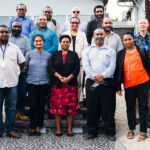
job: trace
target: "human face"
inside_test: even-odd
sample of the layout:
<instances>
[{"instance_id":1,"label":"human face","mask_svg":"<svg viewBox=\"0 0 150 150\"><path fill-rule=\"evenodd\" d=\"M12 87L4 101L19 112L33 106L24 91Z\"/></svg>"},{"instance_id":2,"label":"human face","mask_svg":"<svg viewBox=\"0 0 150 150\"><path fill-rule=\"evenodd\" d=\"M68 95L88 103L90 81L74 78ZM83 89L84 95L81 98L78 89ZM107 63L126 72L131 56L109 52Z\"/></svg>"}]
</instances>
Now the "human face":
<instances>
[{"instance_id":1,"label":"human face","mask_svg":"<svg viewBox=\"0 0 150 150\"><path fill-rule=\"evenodd\" d=\"M112 20L109 18L105 18L103 21L103 27L105 32L111 32L113 23L112 24Z\"/></svg>"},{"instance_id":2,"label":"human face","mask_svg":"<svg viewBox=\"0 0 150 150\"><path fill-rule=\"evenodd\" d=\"M24 18L26 14L26 9L24 5L19 5L16 11L19 18Z\"/></svg>"},{"instance_id":3,"label":"human face","mask_svg":"<svg viewBox=\"0 0 150 150\"><path fill-rule=\"evenodd\" d=\"M39 16L38 20L38 24L41 29L44 28L46 28L47 24L47 20L46 16L42 15L44 16Z\"/></svg>"},{"instance_id":4,"label":"human face","mask_svg":"<svg viewBox=\"0 0 150 150\"><path fill-rule=\"evenodd\" d=\"M134 45L134 41L133 37L129 34L127 34L123 36L123 40L124 46L128 49L132 48Z\"/></svg>"},{"instance_id":5,"label":"human face","mask_svg":"<svg viewBox=\"0 0 150 150\"><path fill-rule=\"evenodd\" d=\"M98 20L102 20L104 15L103 9L101 8L96 8L95 12L95 16Z\"/></svg>"},{"instance_id":6,"label":"human face","mask_svg":"<svg viewBox=\"0 0 150 150\"><path fill-rule=\"evenodd\" d=\"M101 46L105 43L104 42L105 35L103 30L98 29L96 30L95 31L93 37L96 44L96 45Z\"/></svg>"},{"instance_id":7,"label":"human face","mask_svg":"<svg viewBox=\"0 0 150 150\"><path fill-rule=\"evenodd\" d=\"M9 32L8 28L4 27L0 27L0 40L1 44L7 44L9 37Z\"/></svg>"},{"instance_id":8,"label":"human face","mask_svg":"<svg viewBox=\"0 0 150 150\"><path fill-rule=\"evenodd\" d=\"M148 27L149 25L146 19L140 19L138 23L138 27L141 32L147 32Z\"/></svg>"},{"instance_id":9,"label":"human face","mask_svg":"<svg viewBox=\"0 0 150 150\"><path fill-rule=\"evenodd\" d=\"M33 43L36 49L41 49L43 47L44 43L43 39L39 36L37 36L34 40L34 42Z\"/></svg>"},{"instance_id":10,"label":"human face","mask_svg":"<svg viewBox=\"0 0 150 150\"><path fill-rule=\"evenodd\" d=\"M71 31L72 30L73 30L77 31L79 27L80 22L79 21L77 18L74 18L70 20Z\"/></svg>"},{"instance_id":11,"label":"human face","mask_svg":"<svg viewBox=\"0 0 150 150\"><path fill-rule=\"evenodd\" d=\"M80 10L78 8L74 8L72 11L72 17L80 17Z\"/></svg>"},{"instance_id":12,"label":"human face","mask_svg":"<svg viewBox=\"0 0 150 150\"><path fill-rule=\"evenodd\" d=\"M63 50L69 50L70 44L70 42L68 38L63 38L61 42L60 43L62 51Z\"/></svg>"},{"instance_id":13,"label":"human face","mask_svg":"<svg viewBox=\"0 0 150 150\"><path fill-rule=\"evenodd\" d=\"M13 22L11 26L12 34L16 37L17 37L21 34L22 28L22 27L21 23L17 22Z\"/></svg>"},{"instance_id":14,"label":"human face","mask_svg":"<svg viewBox=\"0 0 150 150\"><path fill-rule=\"evenodd\" d=\"M52 17L52 12L50 8L45 8L44 10L44 14L47 18L47 20L50 20Z\"/></svg>"}]
</instances>

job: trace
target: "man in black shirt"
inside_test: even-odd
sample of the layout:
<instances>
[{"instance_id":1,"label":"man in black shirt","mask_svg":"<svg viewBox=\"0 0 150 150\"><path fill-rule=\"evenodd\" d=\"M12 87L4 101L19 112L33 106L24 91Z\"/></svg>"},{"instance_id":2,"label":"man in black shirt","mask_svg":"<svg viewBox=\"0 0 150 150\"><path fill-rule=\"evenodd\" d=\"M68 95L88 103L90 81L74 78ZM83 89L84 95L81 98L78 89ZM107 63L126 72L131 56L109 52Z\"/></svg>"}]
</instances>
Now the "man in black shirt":
<instances>
[{"instance_id":1,"label":"man in black shirt","mask_svg":"<svg viewBox=\"0 0 150 150\"><path fill-rule=\"evenodd\" d=\"M87 35L86 33L88 43L91 44L92 39L94 30L98 28L102 28L102 22L104 15L104 7L101 5L97 5L97 7L96 5L94 9L95 19L90 21L89 23L88 21L87 30Z\"/></svg>"}]
</instances>

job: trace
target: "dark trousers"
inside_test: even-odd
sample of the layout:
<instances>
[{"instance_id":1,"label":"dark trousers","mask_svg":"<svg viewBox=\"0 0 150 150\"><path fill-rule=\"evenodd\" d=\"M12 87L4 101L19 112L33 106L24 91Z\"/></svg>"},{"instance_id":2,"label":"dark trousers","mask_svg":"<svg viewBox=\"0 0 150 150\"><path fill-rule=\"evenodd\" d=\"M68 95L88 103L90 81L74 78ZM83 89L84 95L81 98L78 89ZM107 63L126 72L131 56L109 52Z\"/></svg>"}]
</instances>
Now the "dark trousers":
<instances>
[{"instance_id":1,"label":"dark trousers","mask_svg":"<svg viewBox=\"0 0 150 150\"><path fill-rule=\"evenodd\" d=\"M87 120L88 134L92 134L97 135L98 133L98 124L100 113L101 111L102 118L104 122L105 130L107 135L115 135L115 123L114 119L115 101L115 94L112 80L107 81L107 85L100 85L97 87L92 91L90 88L94 81L90 79L87 79L86 84L87 105Z\"/></svg>"},{"instance_id":2,"label":"dark trousers","mask_svg":"<svg viewBox=\"0 0 150 150\"><path fill-rule=\"evenodd\" d=\"M38 85L28 84L29 99L30 103L29 101L30 109L30 128L33 129L37 127L42 127L43 125L44 117L44 113L45 101L47 93L48 87L48 85Z\"/></svg>"},{"instance_id":3,"label":"dark trousers","mask_svg":"<svg viewBox=\"0 0 150 150\"><path fill-rule=\"evenodd\" d=\"M146 121L146 115L148 112L148 94L149 86L149 82L147 82L133 87L127 88L125 88L125 96L127 109L128 125L130 130L134 130L136 125L136 110L135 112L136 104L136 97L138 100L139 113L140 121L140 131L143 132L147 132Z\"/></svg>"},{"instance_id":4,"label":"dark trousers","mask_svg":"<svg viewBox=\"0 0 150 150\"><path fill-rule=\"evenodd\" d=\"M26 78L27 76L25 72L21 72L21 74L19 76L18 91L17 103L16 108L17 111L24 112L25 110L25 103L26 89Z\"/></svg>"}]
</instances>

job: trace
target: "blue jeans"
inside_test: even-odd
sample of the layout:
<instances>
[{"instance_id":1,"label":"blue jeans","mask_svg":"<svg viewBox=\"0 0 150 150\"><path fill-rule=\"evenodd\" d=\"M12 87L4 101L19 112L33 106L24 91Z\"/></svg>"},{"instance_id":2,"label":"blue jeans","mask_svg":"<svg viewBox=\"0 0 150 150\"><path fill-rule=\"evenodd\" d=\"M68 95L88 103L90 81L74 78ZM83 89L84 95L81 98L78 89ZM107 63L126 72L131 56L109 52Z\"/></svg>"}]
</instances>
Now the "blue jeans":
<instances>
[{"instance_id":1,"label":"blue jeans","mask_svg":"<svg viewBox=\"0 0 150 150\"><path fill-rule=\"evenodd\" d=\"M19 77L18 90L18 94L17 101L16 110L21 111L19 112L24 112L25 110L25 103L26 89L26 78L27 76L25 72L21 72L20 76Z\"/></svg>"},{"instance_id":2,"label":"blue jeans","mask_svg":"<svg viewBox=\"0 0 150 150\"><path fill-rule=\"evenodd\" d=\"M17 86L9 88L0 88L0 134L3 134L4 130L4 125L2 119L3 119L2 114L2 109L4 100L5 100L5 104L6 120L6 132L7 134L10 133L10 132L15 130L14 124L15 122L15 110L17 99Z\"/></svg>"}]
</instances>

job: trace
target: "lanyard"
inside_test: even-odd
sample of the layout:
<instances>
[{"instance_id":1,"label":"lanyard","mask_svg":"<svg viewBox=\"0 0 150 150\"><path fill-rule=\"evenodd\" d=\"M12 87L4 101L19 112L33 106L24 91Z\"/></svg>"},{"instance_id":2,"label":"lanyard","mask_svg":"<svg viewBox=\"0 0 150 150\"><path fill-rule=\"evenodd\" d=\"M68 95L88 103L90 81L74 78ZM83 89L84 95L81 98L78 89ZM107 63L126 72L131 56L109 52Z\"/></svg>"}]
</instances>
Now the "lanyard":
<instances>
[{"instance_id":1,"label":"lanyard","mask_svg":"<svg viewBox=\"0 0 150 150\"><path fill-rule=\"evenodd\" d=\"M4 55L6 51L6 46L7 48L6 44L3 50L2 46L0 46L3 54L3 61L4 59Z\"/></svg>"}]
</instances>

